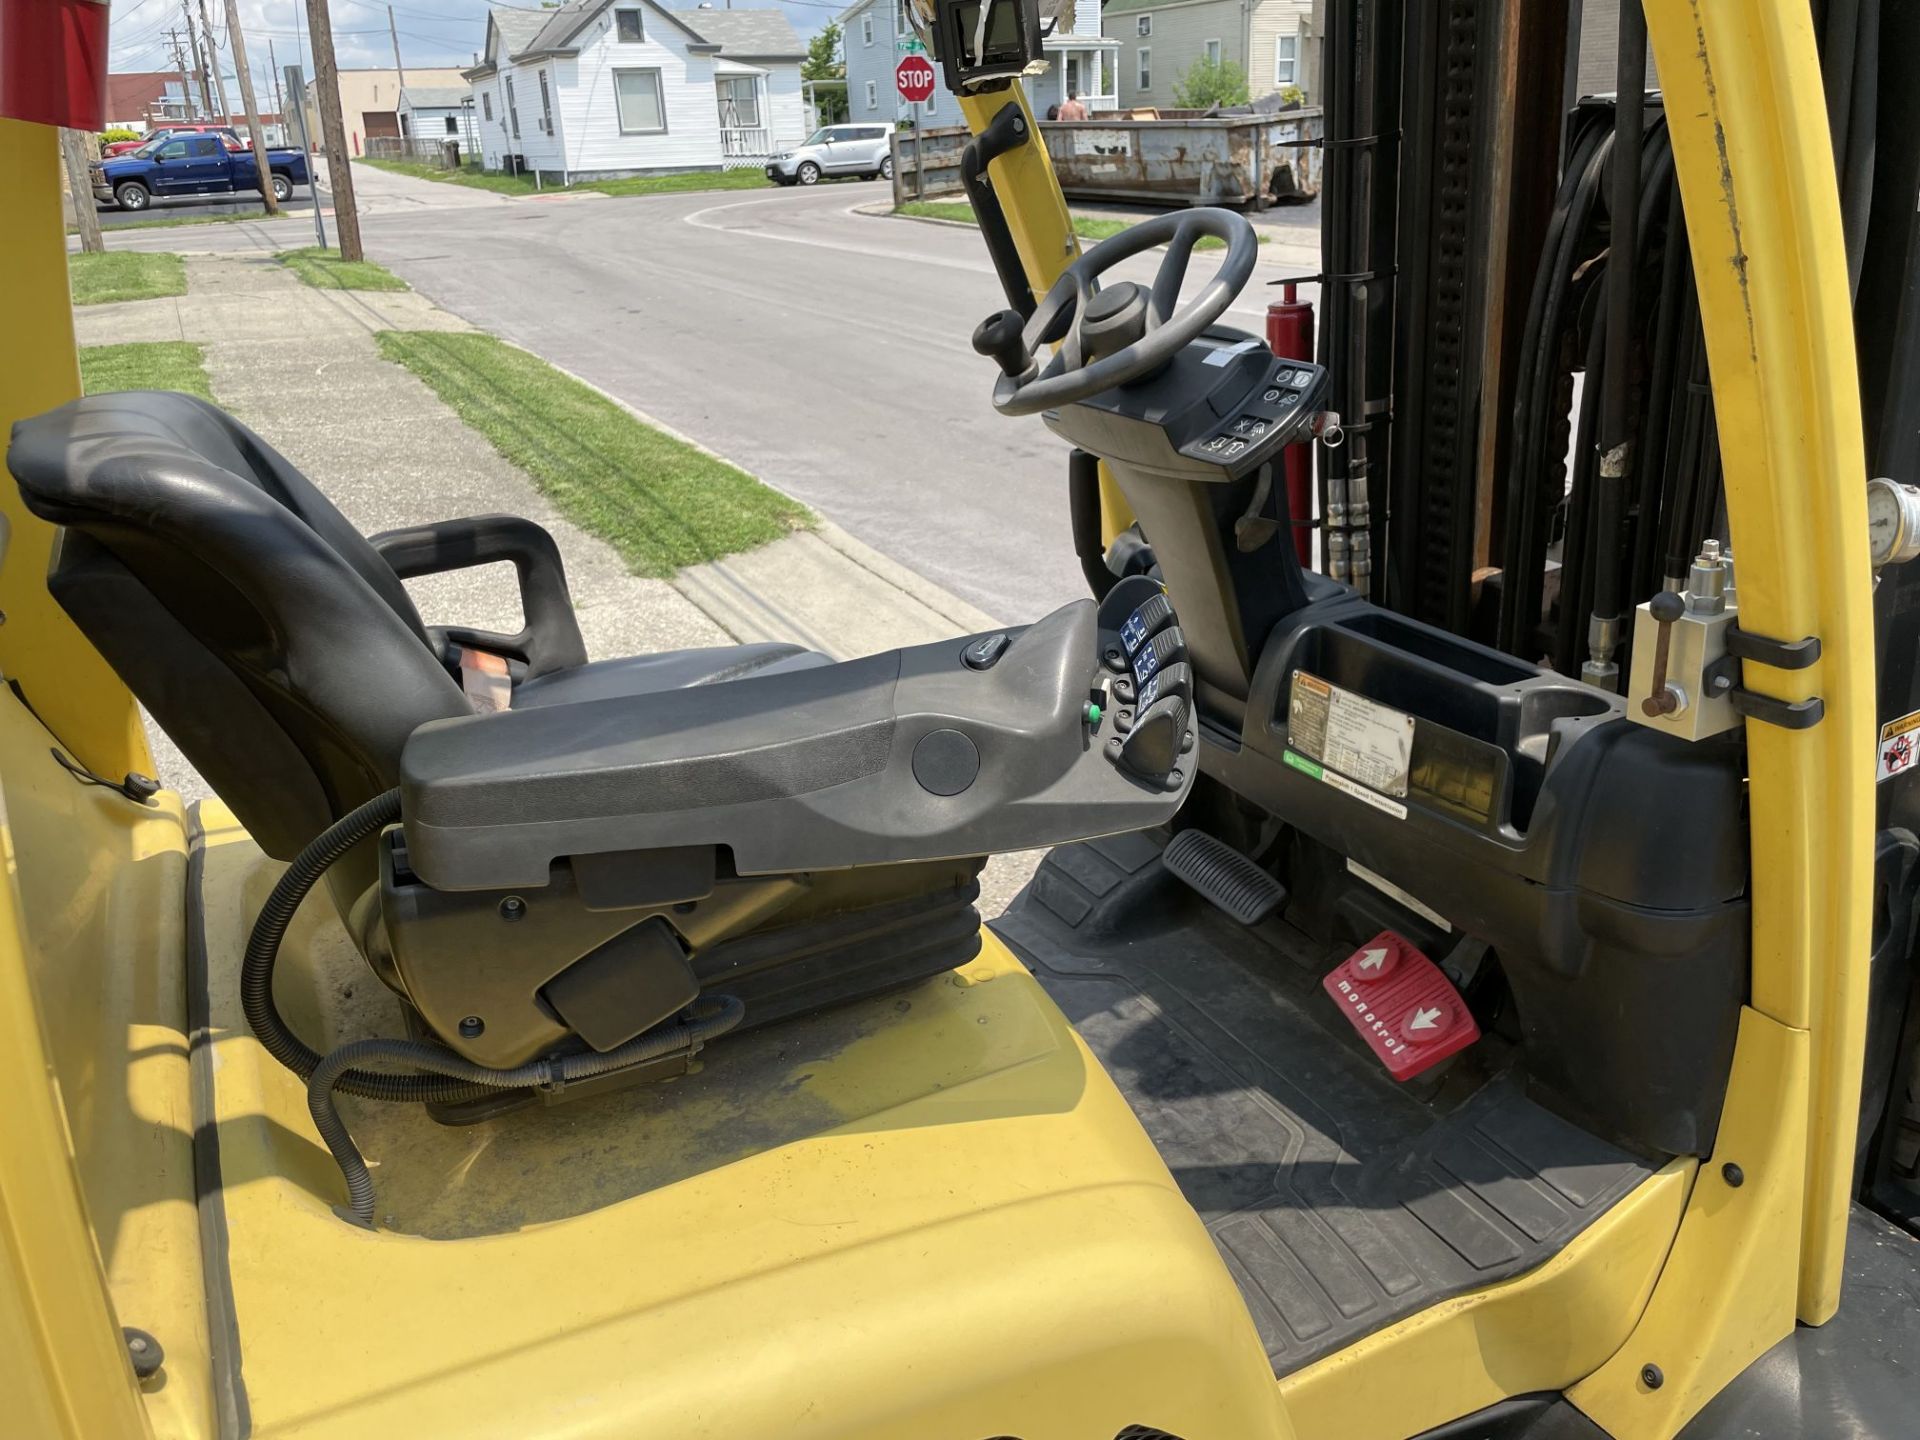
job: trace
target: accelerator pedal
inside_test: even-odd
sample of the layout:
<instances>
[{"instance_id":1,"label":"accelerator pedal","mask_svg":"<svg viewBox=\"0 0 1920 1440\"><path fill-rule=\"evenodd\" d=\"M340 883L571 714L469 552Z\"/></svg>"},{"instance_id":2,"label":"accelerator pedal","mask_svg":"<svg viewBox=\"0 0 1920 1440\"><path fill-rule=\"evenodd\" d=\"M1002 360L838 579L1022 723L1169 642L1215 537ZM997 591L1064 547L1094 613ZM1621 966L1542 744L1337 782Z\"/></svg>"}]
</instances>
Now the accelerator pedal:
<instances>
[{"instance_id":1,"label":"accelerator pedal","mask_svg":"<svg viewBox=\"0 0 1920 1440\"><path fill-rule=\"evenodd\" d=\"M1287 899L1287 888L1251 859L1217 837L1194 827L1180 831L1163 850L1162 859L1166 869L1219 909L1243 925L1254 925L1264 918Z\"/></svg>"}]
</instances>

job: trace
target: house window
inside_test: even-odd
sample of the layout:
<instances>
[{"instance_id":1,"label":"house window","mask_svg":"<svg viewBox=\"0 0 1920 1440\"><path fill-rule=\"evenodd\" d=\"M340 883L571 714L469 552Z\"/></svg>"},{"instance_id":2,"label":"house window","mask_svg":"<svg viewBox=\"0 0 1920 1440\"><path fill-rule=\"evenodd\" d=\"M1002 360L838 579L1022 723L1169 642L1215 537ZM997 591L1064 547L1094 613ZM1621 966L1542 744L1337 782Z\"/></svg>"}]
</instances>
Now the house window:
<instances>
[{"instance_id":1,"label":"house window","mask_svg":"<svg viewBox=\"0 0 1920 1440\"><path fill-rule=\"evenodd\" d=\"M877 109L876 83L870 80L865 82L865 96L866 108L870 110Z\"/></svg>"},{"instance_id":2,"label":"house window","mask_svg":"<svg viewBox=\"0 0 1920 1440\"><path fill-rule=\"evenodd\" d=\"M1153 18L1151 14L1142 14L1137 17L1136 28L1136 33L1139 38L1146 38L1151 37L1153 33L1152 22Z\"/></svg>"},{"instance_id":3,"label":"house window","mask_svg":"<svg viewBox=\"0 0 1920 1440\"><path fill-rule=\"evenodd\" d=\"M1277 35L1275 41L1275 87L1282 87L1296 83L1299 38L1297 32L1293 34Z\"/></svg>"},{"instance_id":4,"label":"house window","mask_svg":"<svg viewBox=\"0 0 1920 1440\"><path fill-rule=\"evenodd\" d=\"M553 135L552 109L547 73L544 69L537 72L543 114L542 127L544 134Z\"/></svg>"},{"instance_id":5,"label":"house window","mask_svg":"<svg viewBox=\"0 0 1920 1440\"><path fill-rule=\"evenodd\" d=\"M616 37L618 42L623 43L638 44L644 41L644 36L641 12L637 9L619 9L615 11Z\"/></svg>"},{"instance_id":6,"label":"house window","mask_svg":"<svg viewBox=\"0 0 1920 1440\"><path fill-rule=\"evenodd\" d=\"M491 96L491 92L483 92L482 97L483 118L490 123L493 119L493 110Z\"/></svg>"},{"instance_id":7,"label":"house window","mask_svg":"<svg viewBox=\"0 0 1920 1440\"><path fill-rule=\"evenodd\" d=\"M620 129L623 134L663 133L667 128L663 105L660 71L656 69L620 69L613 72Z\"/></svg>"},{"instance_id":8,"label":"house window","mask_svg":"<svg viewBox=\"0 0 1920 1440\"><path fill-rule=\"evenodd\" d=\"M1210 64L1216 66L1220 65L1222 42L1218 39L1211 39L1204 42L1205 58Z\"/></svg>"},{"instance_id":9,"label":"house window","mask_svg":"<svg viewBox=\"0 0 1920 1440\"><path fill-rule=\"evenodd\" d=\"M895 0L895 40L906 38L915 35L907 9L909 0Z\"/></svg>"},{"instance_id":10,"label":"house window","mask_svg":"<svg viewBox=\"0 0 1920 1440\"><path fill-rule=\"evenodd\" d=\"M454 116L448 115L444 120L444 130L447 135L457 135L459 132L458 122Z\"/></svg>"},{"instance_id":11,"label":"house window","mask_svg":"<svg viewBox=\"0 0 1920 1440\"><path fill-rule=\"evenodd\" d=\"M719 78L716 82L720 119L723 128L758 128L760 124L757 81L751 76Z\"/></svg>"},{"instance_id":12,"label":"house window","mask_svg":"<svg viewBox=\"0 0 1920 1440\"><path fill-rule=\"evenodd\" d=\"M508 76L505 81L506 102L512 138L518 140L520 136L520 131L514 85L512 77Z\"/></svg>"},{"instance_id":13,"label":"house window","mask_svg":"<svg viewBox=\"0 0 1920 1440\"><path fill-rule=\"evenodd\" d=\"M1152 75L1151 66L1151 48L1141 46L1137 51L1137 88L1143 91L1151 88Z\"/></svg>"},{"instance_id":14,"label":"house window","mask_svg":"<svg viewBox=\"0 0 1920 1440\"><path fill-rule=\"evenodd\" d=\"M861 15L862 42L864 46L871 46L874 42L873 19L870 12Z\"/></svg>"}]
</instances>

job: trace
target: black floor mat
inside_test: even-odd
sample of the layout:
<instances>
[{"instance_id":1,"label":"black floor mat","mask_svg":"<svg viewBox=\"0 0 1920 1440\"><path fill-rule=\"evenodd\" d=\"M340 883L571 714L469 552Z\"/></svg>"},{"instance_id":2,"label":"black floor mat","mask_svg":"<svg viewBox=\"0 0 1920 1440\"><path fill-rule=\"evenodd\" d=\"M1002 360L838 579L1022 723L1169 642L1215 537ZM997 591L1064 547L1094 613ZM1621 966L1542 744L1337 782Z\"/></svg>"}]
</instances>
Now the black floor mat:
<instances>
[{"instance_id":1,"label":"black floor mat","mask_svg":"<svg viewBox=\"0 0 1920 1440\"><path fill-rule=\"evenodd\" d=\"M1507 1080L1493 1080L1445 1116L1393 1081L1362 1048L1317 982L1334 961L1278 920L1244 930L1193 898L1163 870L1154 844L1140 835L1055 850L995 929L1020 953L1120 1086L1218 1244L1249 1303L1277 1374L1284 1374L1442 1299L1539 1265L1648 1174L1648 1165L1547 1112Z\"/></svg>"}]
</instances>

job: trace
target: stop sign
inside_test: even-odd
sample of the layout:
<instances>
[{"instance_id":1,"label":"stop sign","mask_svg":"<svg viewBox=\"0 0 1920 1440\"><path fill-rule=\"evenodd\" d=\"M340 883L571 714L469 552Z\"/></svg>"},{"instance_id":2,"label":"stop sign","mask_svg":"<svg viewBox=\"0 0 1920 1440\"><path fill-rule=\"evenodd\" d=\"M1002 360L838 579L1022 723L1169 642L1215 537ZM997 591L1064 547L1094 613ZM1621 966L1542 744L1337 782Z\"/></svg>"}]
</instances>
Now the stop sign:
<instances>
[{"instance_id":1,"label":"stop sign","mask_svg":"<svg viewBox=\"0 0 1920 1440\"><path fill-rule=\"evenodd\" d=\"M896 69L896 85L901 96L909 102L918 103L924 102L931 98L935 84L935 69L924 55L910 54L901 59Z\"/></svg>"}]
</instances>

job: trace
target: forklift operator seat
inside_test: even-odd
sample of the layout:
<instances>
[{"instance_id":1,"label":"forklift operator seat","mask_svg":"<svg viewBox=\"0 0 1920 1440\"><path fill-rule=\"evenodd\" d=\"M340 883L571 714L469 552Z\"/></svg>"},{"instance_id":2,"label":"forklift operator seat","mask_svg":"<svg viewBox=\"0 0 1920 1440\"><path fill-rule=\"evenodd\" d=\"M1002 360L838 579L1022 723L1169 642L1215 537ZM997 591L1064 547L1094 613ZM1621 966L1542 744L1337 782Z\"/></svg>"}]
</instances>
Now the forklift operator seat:
<instances>
[{"instance_id":1,"label":"forklift operator seat","mask_svg":"<svg viewBox=\"0 0 1920 1440\"><path fill-rule=\"evenodd\" d=\"M826 665L829 657L791 645L765 644L681 651L588 663L554 540L530 521L500 515L469 518L363 537L310 481L252 431L203 400L172 392L119 392L84 398L14 426L7 463L31 512L62 527L47 581L52 594L268 854L288 860L332 822L398 783L402 746L420 724L498 706L503 689L512 709L643 694ZM408 577L508 561L517 569L526 628L515 636L425 626L401 582ZM495 701L468 699L462 664L490 678Z\"/></svg>"}]
</instances>

